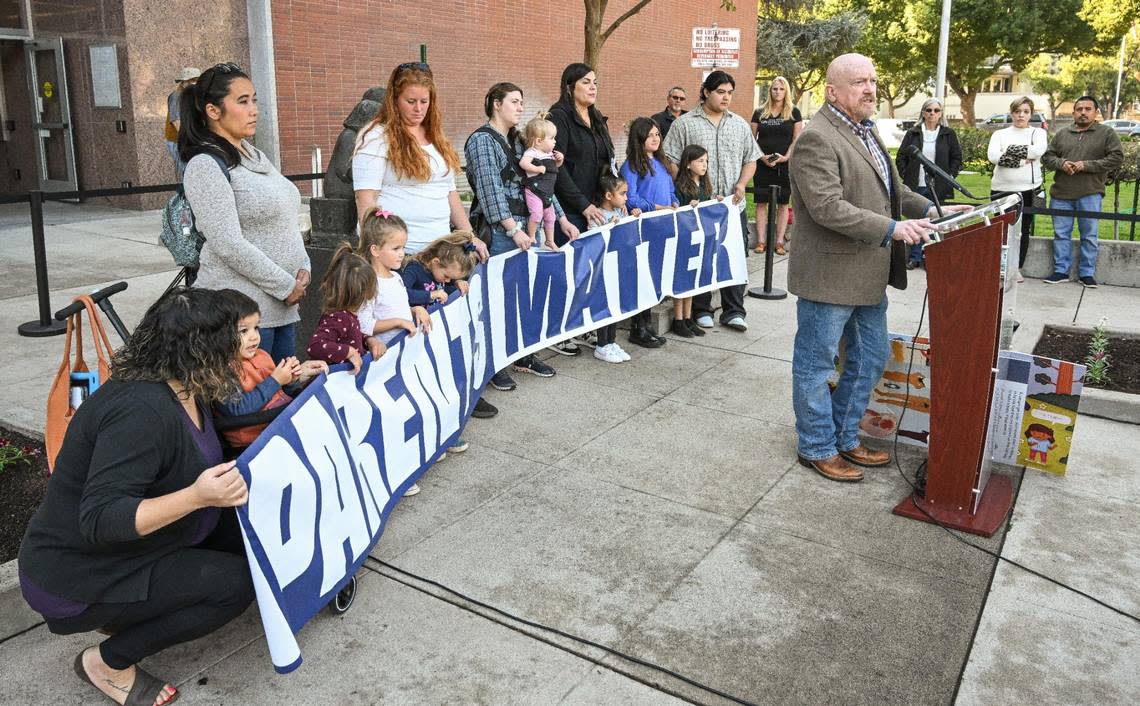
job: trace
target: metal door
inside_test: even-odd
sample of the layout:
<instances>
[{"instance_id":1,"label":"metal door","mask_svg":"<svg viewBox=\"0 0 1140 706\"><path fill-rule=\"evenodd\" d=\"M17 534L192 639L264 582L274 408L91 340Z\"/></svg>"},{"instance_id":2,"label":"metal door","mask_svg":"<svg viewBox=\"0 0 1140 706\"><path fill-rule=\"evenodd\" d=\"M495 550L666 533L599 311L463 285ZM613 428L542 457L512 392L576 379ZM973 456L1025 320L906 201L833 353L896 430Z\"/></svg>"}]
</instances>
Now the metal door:
<instances>
[{"instance_id":1,"label":"metal door","mask_svg":"<svg viewBox=\"0 0 1140 706\"><path fill-rule=\"evenodd\" d=\"M29 94L33 96L32 123L40 188L44 191L73 191L78 189L72 128L62 38L29 41L24 44L30 89Z\"/></svg>"}]
</instances>

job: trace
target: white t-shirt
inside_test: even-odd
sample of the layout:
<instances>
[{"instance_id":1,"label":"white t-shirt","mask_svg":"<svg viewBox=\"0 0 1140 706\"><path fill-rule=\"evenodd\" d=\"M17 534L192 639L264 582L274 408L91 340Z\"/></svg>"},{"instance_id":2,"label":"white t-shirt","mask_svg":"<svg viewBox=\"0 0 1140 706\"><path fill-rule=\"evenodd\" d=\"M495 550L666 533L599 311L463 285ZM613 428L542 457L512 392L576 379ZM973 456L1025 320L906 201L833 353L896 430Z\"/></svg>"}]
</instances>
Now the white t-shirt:
<instances>
[{"instance_id":1,"label":"white t-shirt","mask_svg":"<svg viewBox=\"0 0 1140 706\"><path fill-rule=\"evenodd\" d=\"M377 289L375 297L366 303L356 314L364 336L374 335L387 345L402 329L393 329L377 334L373 334L375 324L378 320L389 319L402 319L413 321L407 290L401 277L395 273L386 278L377 276Z\"/></svg>"},{"instance_id":2,"label":"white t-shirt","mask_svg":"<svg viewBox=\"0 0 1140 706\"><path fill-rule=\"evenodd\" d=\"M921 127L922 151L923 155L931 161L935 161L937 139L940 129L937 125L933 131L929 131L924 124ZM926 169L920 166L919 172L918 187L926 187Z\"/></svg>"},{"instance_id":3,"label":"white t-shirt","mask_svg":"<svg viewBox=\"0 0 1140 706\"><path fill-rule=\"evenodd\" d=\"M434 145L421 146L428 156L432 176L425 182L398 177L388 159L388 144L382 126L377 126L365 133L361 146L354 155L352 162L353 184L354 190L375 190L380 192L379 200L381 207L401 217L408 226L407 252L414 255L433 241L450 233L450 207L448 201L449 193L457 190L455 171L450 169Z\"/></svg>"}]
</instances>

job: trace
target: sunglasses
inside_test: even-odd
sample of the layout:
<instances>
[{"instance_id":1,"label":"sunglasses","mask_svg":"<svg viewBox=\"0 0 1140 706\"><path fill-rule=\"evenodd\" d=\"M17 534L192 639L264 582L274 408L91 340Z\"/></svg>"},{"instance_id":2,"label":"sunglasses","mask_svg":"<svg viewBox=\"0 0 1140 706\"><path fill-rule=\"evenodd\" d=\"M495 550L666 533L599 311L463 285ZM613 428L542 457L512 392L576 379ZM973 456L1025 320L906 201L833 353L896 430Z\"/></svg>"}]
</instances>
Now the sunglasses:
<instances>
[{"instance_id":1,"label":"sunglasses","mask_svg":"<svg viewBox=\"0 0 1140 706\"><path fill-rule=\"evenodd\" d=\"M407 62L398 65L395 70L396 75L406 71L417 70L424 72L431 76L432 72L429 66L426 62Z\"/></svg>"},{"instance_id":2,"label":"sunglasses","mask_svg":"<svg viewBox=\"0 0 1140 706\"><path fill-rule=\"evenodd\" d=\"M686 97L682 96L669 96L670 100L672 100L684 102L686 101Z\"/></svg>"},{"instance_id":3,"label":"sunglasses","mask_svg":"<svg viewBox=\"0 0 1140 706\"><path fill-rule=\"evenodd\" d=\"M234 63L228 62L216 64L203 72L202 76L208 75L210 76L203 81L201 76L197 82L200 87L200 95L204 96L207 95L216 77L221 74L244 73L243 68Z\"/></svg>"},{"instance_id":4,"label":"sunglasses","mask_svg":"<svg viewBox=\"0 0 1140 706\"><path fill-rule=\"evenodd\" d=\"M942 109L938 108L927 108L922 112L930 114L937 114L942 112Z\"/></svg>"}]
</instances>

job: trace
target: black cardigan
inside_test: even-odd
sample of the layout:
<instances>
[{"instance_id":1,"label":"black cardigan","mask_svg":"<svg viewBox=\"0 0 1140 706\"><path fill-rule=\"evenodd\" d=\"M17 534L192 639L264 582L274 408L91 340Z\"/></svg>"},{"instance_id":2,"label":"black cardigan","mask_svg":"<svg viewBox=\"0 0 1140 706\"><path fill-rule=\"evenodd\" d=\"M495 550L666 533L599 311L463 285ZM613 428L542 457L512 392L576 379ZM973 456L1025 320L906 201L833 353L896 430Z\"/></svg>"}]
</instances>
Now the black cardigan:
<instances>
[{"instance_id":1,"label":"black cardigan","mask_svg":"<svg viewBox=\"0 0 1140 706\"><path fill-rule=\"evenodd\" d=\"M167 384L110 379L82 404L69 425L42 503L30 522L19 551L19 571L45 592L73 601L87 603L133 602L147 600L152 566L158 559L189 545L199 526L199 510L142 538L137 533L135 523L137 507L143 499L161 496L190 486L205 468L205 461L190 433L179 401Z\"/></svg>"},{"instance_id":2,"label":"black cardigan","mask_svg":"<svg viewBox=\"0 0 1140 706\"><path fill-rule=\"evenodd\" d=\"M941 125L935 144L935 163L952 176L956 177L962 166L962 151L954 129ZM896 165L905 185L913 190L918 186L920 164L918 160L905 153L907 147L913 145L922 150L921 122L905 132L896 159ZM944 181L935 176L936 193L941 201L950 200L954 190Z\"/></svg>"},{"instance_id":3,"label":"black cardigan","mask_svg":"<svg viewBox=\"0 0 1140 706\"><path fill-rule=\"evenodd\" d=\"M557 103L551 107L548 119L557 127L556 149L564 155L565 160L557 175L555 194L563 208L567 211L578 214L585 210L594 200L599 175L603 169L610 169L615 152L604 117L601 124L588 127L574 109L561 103Z\"/></svg>"}]
</instances>

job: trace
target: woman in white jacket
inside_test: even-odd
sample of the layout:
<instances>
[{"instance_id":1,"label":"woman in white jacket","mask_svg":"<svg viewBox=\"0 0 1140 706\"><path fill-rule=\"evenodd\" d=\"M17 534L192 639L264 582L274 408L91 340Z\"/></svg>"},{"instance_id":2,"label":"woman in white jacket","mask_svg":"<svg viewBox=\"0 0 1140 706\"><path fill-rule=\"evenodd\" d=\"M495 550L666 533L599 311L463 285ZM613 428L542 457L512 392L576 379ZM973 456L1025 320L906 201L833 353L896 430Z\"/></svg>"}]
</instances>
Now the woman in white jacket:
<instances>
[{"instance_id":1,"label":"woman in white jacket","mask_svg":"<svg viewBox=\"0 0 1140 706\"><path fill-rule=\"evenodd\" d=\"M996 131L991 137L988 147L988 160L995 165L991 186L990 198L994 199L1014 193L1021 194L1024 205L1031 207L1035 194L1040 193L1043 198L1043 175L1040 159L1047 149L1049 136L1043 129L1030 126L1029 122L1034 110L1034 104L1030 98L1023 96L1015 99L1010 106L1013 126ZM1033 224L1033 214L1023 214L1020 219L1021 223L1017 282L1024 281L1019 269L1024 266Z\"/></svg>"}]
</instances>

